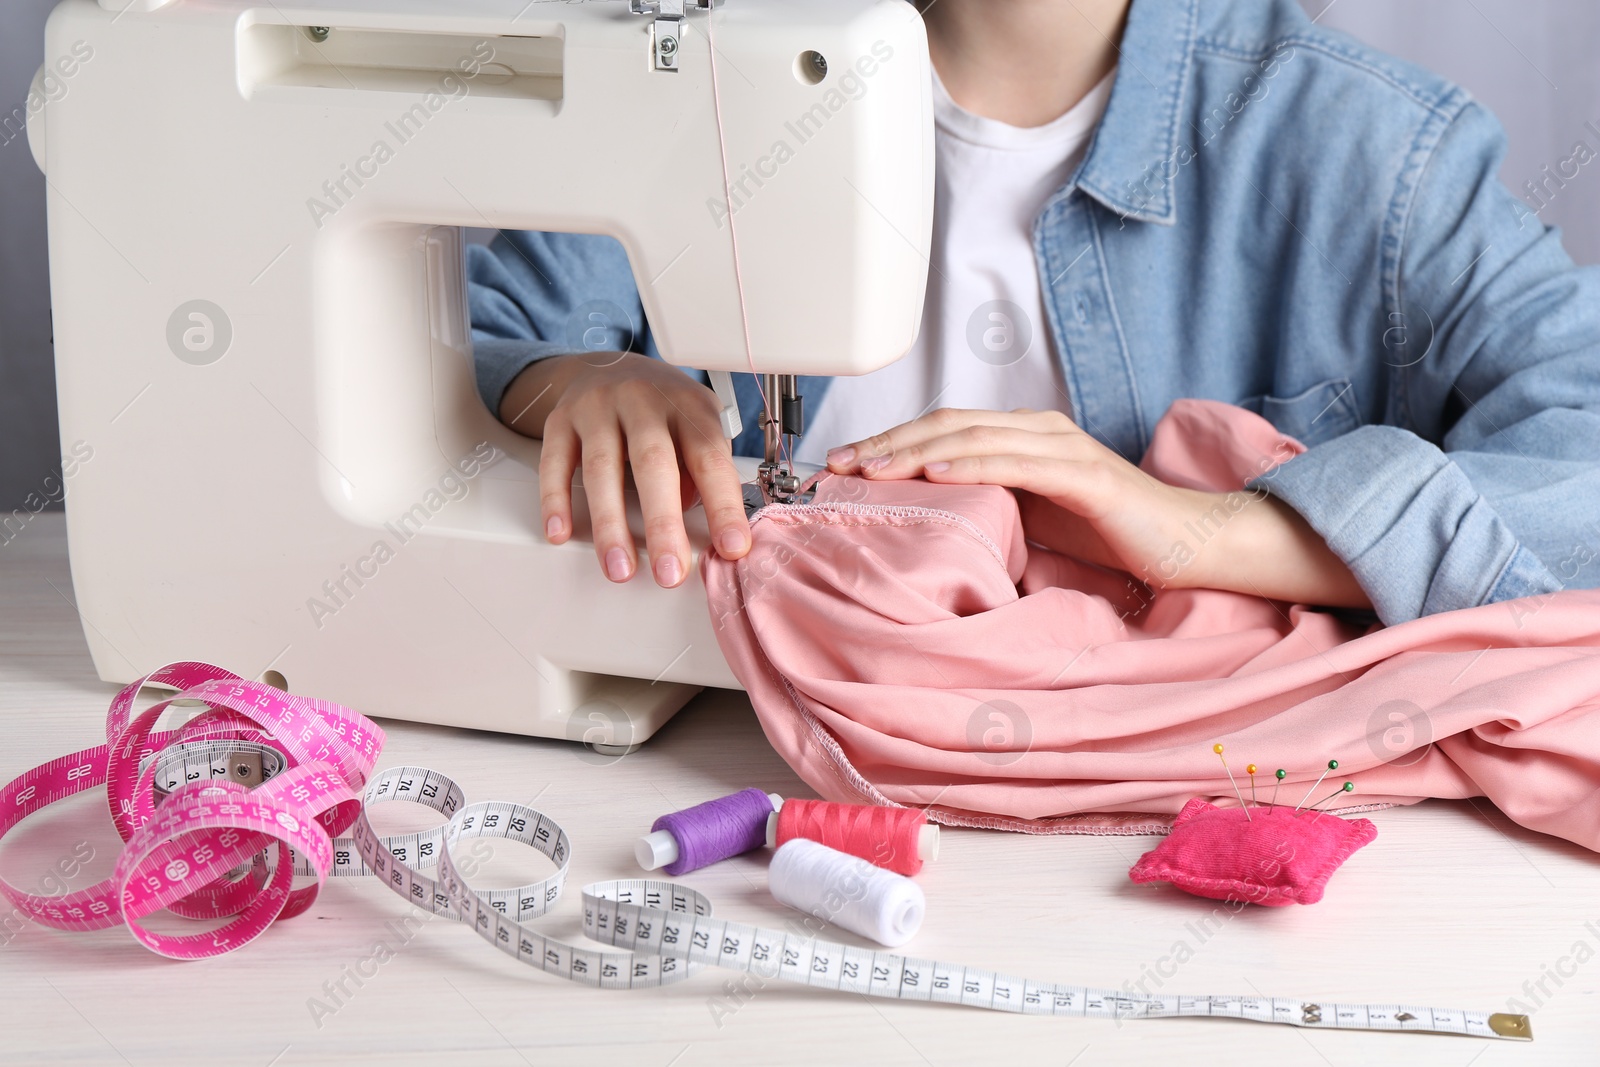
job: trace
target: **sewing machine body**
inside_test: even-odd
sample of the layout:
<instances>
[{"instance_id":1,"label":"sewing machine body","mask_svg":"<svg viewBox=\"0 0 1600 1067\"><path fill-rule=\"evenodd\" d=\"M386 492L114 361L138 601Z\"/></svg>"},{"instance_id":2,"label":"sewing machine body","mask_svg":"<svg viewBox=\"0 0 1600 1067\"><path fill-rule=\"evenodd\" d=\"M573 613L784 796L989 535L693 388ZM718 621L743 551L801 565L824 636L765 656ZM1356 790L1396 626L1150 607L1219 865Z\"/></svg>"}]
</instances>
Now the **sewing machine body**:
<instances>
[{"instance_id":1,"label":"sewing machine body","mask_svg":"<svg viewBox=\"0 0 1600 1067\"><path fill-rule=\"evenodd\" d=\"M29 140L46 178L62 452L81 457L67 485L67 524L76 598L99 676L125 682L169 660L202 658L242 672L281 671L290 686L381 716L627 746L644 740L701 686L738 687L715 642L698 571L707 533L698 507L688 517L696 559L685 587L664 592L644 574L621 586L602 578L576 491L577 537L553 547L539 531L538 443L509 432L486 411L475 389L464 300L462 226L612 233L626 248L659 351L680 366L802 374L863 374L906 353L919 324L932 212L931 98L922 23L900 0L731 0L687 17L672 70L655 69L652 20L620 3L376 0L258 6L230 0L66 0L48 21L46 68L66 90L30 119ZM714 20L721 123L713 103L706 20ZM813 85L803 55L829 56L828 72ZM579 307L569 328L579 350L590 313Z\"/></svg>"}]
</instances>

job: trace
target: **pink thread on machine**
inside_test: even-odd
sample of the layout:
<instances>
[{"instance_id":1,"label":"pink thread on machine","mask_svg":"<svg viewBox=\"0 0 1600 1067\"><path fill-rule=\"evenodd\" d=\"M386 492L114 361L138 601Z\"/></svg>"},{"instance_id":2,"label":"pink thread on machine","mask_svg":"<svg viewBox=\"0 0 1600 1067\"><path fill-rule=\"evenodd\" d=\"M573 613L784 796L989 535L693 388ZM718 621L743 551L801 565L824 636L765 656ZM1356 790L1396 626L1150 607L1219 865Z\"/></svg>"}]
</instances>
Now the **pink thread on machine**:
<instances>
[{"instance_id":1,"label":"pink thread on machine","mask_svg":"<svg viewBox=\"0 0 1600 1067\"><path fill-rule=\"evenodd\" d=\"M109 879L62 897L35 896L0 880L0 893L32 920L62 930L95 930L125 923L140 943L169 958L192 960L216 956L246 945L276 921L307 910L333 866L331 837L352 825L360 810L359 792L373 768L385 737L381 729L362 715L332 702L292 695L206 663L178 661L127 684L114 698L107 714L106 743L33 768L0 789L0 839L30 815L59 800L103 785L115 828L126 844ZM157 808L152 789L161 754L180 744L232 741L271 745L286 760L283 772L250 790L236 782L203 780L180 785ZM164 908L189 919L233 918L220 928L193 935L169 935L145 929L139 921ZM175 730L155 732L156 722L175 700L203 700L209 708ZM132 718L130 708L146 683L175 687L179 691ZM311 863L317 883L294 890L291 850ZM249 869L237 882L224 876L247 862ZM276 866L266 862L266 849L276 849ZM141 760L156 756L141 772Z\"/></svg>"},{"instance_id":2,"label":"pink thread on machine","mask_svg":"<svg viewBox=\"0 0 1600 1067\"><path fill-rule=\"evenodd\" d=\"M780 846L795 838L806 838L868 861L880 867L908 876L920 872L925 859L937 858L937 827L929 823L921 809L837 803L817 800L787 799L777 813L775 835L769 835L769 843Z\"/></svg>"}]
</instances>

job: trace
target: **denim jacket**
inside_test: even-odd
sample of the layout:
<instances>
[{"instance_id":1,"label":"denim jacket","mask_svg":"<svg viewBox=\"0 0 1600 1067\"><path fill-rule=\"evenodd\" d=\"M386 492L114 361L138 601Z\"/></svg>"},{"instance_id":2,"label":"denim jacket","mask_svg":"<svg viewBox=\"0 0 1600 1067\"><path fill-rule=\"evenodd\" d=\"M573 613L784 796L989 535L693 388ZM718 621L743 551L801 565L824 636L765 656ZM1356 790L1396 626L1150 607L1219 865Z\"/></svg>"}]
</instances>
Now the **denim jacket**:
<instances>
[{"instance_id":1,"label":"denim jacket","mask_svg":"<svg viewBox=\"0 0 1600 1067\"><path fill-rule=\"evenodd\" d=\"M1496 179L1505 141L1498 122L1462 89L1310 22L1294 0L1134 0L1109 106L1079 169L1044 205L1032 233L1054 348L1063 366L1074 422L1104 444L1137 462L1157 421L1178 397L1211 398L1251 409L1309 449L1253 483L1296 509L1350 568L1387 624L1450 610L1600 584L1600 387L1600 269L1575 268L1555 232ZM489 246L469 249L469 286L478 386L493 411L508 383L531 361L558 353L613 346L656 355L625 253L610 236L504 232ZM754 380L736 376L747 428L735 451L759 455ZM827 377L801 379L808 407L826 403ZM621 308L622 316L594 318L594 307Z\"/></svg>"}]
</instances>

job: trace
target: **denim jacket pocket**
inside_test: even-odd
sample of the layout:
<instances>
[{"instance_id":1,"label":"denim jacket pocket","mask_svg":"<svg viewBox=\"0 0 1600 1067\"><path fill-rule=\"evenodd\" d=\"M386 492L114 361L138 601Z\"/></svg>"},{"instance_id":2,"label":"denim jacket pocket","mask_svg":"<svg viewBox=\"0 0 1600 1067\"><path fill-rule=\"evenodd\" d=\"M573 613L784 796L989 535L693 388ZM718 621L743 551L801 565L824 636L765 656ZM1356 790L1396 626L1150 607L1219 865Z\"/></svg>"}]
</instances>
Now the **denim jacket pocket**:
<instances>
[{"instance_id":1,"label":"denim jacket pocket","mask_svg":"<svg viewBox=\"0 0 1600 1067\"><path fill-rule=\"evenodd\" d=\"M1296 394L1286 397L1259 395L1238 400L1235 405L1259 414L1280 431L1309 446L1349 433L1361 425L1361 416L1356 404L1351 381L1347 378L1331 378L1316 384Z\"/></svg>"}]
</instances>

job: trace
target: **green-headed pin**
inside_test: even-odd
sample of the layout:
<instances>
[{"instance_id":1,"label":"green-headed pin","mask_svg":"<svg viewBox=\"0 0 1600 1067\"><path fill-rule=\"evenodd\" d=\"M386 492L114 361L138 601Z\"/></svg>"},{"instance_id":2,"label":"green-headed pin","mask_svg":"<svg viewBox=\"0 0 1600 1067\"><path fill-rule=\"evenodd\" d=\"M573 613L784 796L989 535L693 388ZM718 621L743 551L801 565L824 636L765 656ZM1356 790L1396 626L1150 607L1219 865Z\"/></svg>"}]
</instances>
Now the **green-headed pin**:
<instances>
[{"instance_id":1,"label":"green-headed pin","mask_svg":"<svg viewBox=\"0 0 1600 1067\"><path fill-rule=\"evenodd\" d=\"M1307 809L1315 811L1324 803L1343 794L1354 792L1355 787L1354 783L1350 781L1346 781L1340 789L1316 802ZM1323 814L1321 811L1316 811L1318 815Z\"/></svg>"},{"instance_id":2,"label":"green-headed pin","mask_svg":"<svg viewBox=\"0 0 1600 1067\"><path fill-rule=\"evenodd\" d=\"M1318 787L1325 778L1328 772L1338 768L1338 760L1330 760L1325 771L1314 783L1300 803L1296 807L1293 811L1298 812L1304 806L1311 795Z\"/></svg>"}]
</instances>

